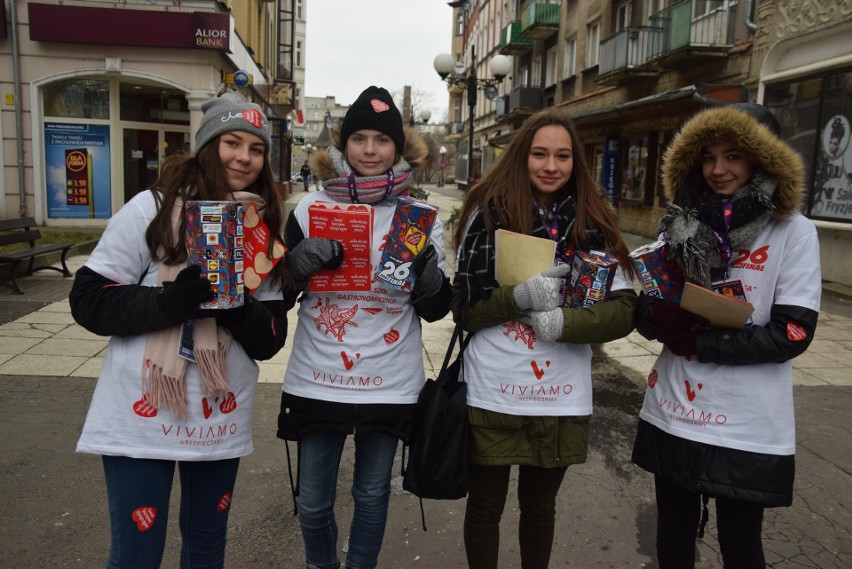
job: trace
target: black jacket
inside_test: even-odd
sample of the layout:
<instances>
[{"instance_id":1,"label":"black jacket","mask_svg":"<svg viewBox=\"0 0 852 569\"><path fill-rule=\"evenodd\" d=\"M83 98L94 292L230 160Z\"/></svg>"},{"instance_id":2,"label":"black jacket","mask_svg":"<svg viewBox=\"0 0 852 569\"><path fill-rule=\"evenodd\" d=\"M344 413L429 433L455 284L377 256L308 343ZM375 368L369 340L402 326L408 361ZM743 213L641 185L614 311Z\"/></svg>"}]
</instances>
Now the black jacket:
<instances>
[{"instance_id":1,"label":"black jacket","mask_svg":"<svg viewBox=\"0 0 852 569\"><path fill-rule=\"evenodd\" d=\"M135 285L121 285L84 266L76 274L69 301L75 321L92 333L100 335L130 336L143 334L175 326L168 315L159 307L156 298L159 293L159 287ZM284 345L287 334L287 320L285 300L255 301L249 296L242 318L227 325L236 341L240 343L248 356L256 360L271 359Z\"/></svg>"}]
</instances>

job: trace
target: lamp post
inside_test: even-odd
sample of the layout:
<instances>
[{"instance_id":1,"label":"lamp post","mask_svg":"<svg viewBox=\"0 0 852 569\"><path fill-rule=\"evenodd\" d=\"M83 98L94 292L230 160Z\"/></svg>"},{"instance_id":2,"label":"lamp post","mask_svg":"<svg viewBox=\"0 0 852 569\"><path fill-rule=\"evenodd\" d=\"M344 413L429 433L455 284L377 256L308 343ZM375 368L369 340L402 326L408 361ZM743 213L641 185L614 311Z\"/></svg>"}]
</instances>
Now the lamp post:
<instances>
[{"instance_id":1,"label":"lamp post","mask_svg":"<svg viewBox=\"0 0 852 569\"><path fill-rule=\"evenodd\" d=\"M445 178L444 177L444 171L447 164L445 156L446 156L447 151L446 147L442 145L439 150L440 160L439 164L440 168L440 172L439 187L444 187Z\"/></svg>"},{"instance_id":2,"label":"lamp post","mask_svg":"<svg viewBox=\"0 0 852 569\"><path fill-rule=\"evenodd\" d=\"M467 100L469 108L469 120L467 174L468 184L472 176L474 117L478 90L482 89L487 100L493 100L497 95L497 86L509 72L511 68L511 62L506 55L496 55L490 62L490 69L494 77L490 79L479 79L476 74L476 67L475 46L471 44L471 64L467 76L462 75L460 71L456 70L456 62L451 54L440 54L433 60L433 66L441 78L451 86L460 86L467 90Z\"/></svg>"},{"instance_id":3,"label":"lamp post","mask_svg":"<svg viewBox=\"0 0 852 569\"><path fill-rule=\"evenodd\" d=\"M426 109L421 110L420 115L420 123L415 118L415 114L412 108L409 124L413 127L419 124L427 124L430 119L432 114L430 110Z\"/></svg>"}]
</instances>

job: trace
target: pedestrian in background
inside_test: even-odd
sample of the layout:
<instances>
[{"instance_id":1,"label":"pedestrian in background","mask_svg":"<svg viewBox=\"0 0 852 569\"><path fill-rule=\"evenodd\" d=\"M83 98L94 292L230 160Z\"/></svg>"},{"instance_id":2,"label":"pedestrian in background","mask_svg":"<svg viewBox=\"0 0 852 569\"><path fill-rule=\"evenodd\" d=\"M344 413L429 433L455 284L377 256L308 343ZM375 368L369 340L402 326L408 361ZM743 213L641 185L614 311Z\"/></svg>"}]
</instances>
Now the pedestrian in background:
<instances>
[{"instance_id":1,"label":"pedestrian in background","mask_svg":"<svg viewBox=\"0 0 852 569\"><path fill-rule=\"evenodd\" d=\"M636 464L654 474L657 505L657 551L660 569L695 567L696 537L703 534L709 496L715 498L718 537L725 568L765 568L761 539L764 508L791 505L794 476L795 429L791 360L805 351L813 338L820 306L821 284L817 231L811 222L799 213L803 182L803 168L799 155L779 138L780 126L767 108L754 104L740 104L703 111L690 120L675 137L664 158L663 181L670 204L660 224L661 236L688 281L706 288L738 290L755 309L749 323L741 329L710 328L708 321L684 310L676 303L641 297L636 313L637 329L645 337L665 344L650 374L632 457Z\"/></svg>"},{"instance_id":2,"label":"pedestrian in background","mask_svg":"<svg viewBox=\"0 0 852 569\"><path fill-rule=\"evenodd\" d=\"M594 181L572 123L564 112L550 108L533 115L522 125L497 163L466 196L455 235L458 257L453 299L454 317L473 335L465 352L464 379L467 383L472 445L469 488L464 525L464 542L470 569L495 569L498 565L500 523L508 490L511 465L519 465L518 481L520 564L525 569L543 569L549 565L555 525L555 500L568 466L586 462L589 418L592 412L591 345L624 337L632 331L635 294L632 285L629 255L617 225L616 214ZM502 285L495 280L494 231L499 228L556 241L555 267L516 286ZM562 307L563 280L575 249L602 249L614 254L619 263L609 300L583 308Z\"/></svg>"},{"instance_id":3,"label":"pedestrian in background","mask_svg":"<svg viewBox=\"0 0 852 569\"><path fill-rule=\"evenodd\" d=\"M298 324L284 381L278 435L282 439L298 441L298 488L294 496L304 542L308 569L338 568L338 524L335 515L336 486L341 455L348 435L354 435L355 458L352 494L355 506L348 537L347 569L371 569L376 567L384 536L390 493L391 470L399 440L406 438L417 397L425 379L422 352L421 319L430 322L443 318L450 310L451 286L444 272L443 227L437 215L431 228L430 244L417 255L410 268L416 277L411 291L394 289L373 278L370 291L354 293L314 293L306 285L310 276L321 269L339 266L342 254L340 241L309 237L309 206L321 201L341 204L370 204L373 217L371 265L378 268L399 197L407 195L415 169L424 165L429 151L423 139L414 129L405 129L399 112L387 90L372 86L363 91L345 115L340 132L333 132L333 145L312 155L312 165L324 189L301 200L287 221L285 233L292 276L305 290L298 309Z\"/></svg>"},{"instance_id":4,"label":"pedestrian in background","mask_svg":"<svg viewBox=\"0 0 852 569\"><path fill-rule=\"evenodd\" d=\"M300 174L302 178L304 189L303 191L308 192L309 190L309 184L312 176L311 169L307 161L303 163L303 165L300 170Z\"/></svg>"},{"instance_id":5,"label":"pedestrian in background","mask_svg":"<svg viewBox=\"0 0 852 569\"><path fill-rule=\"evenodd\" d=\"M159 568L166 540L169 506L175 463L180 473L181 569L224 566L227 525L240 458L252 452L252 406L259 369L254 360L271 358L285 343L287 324L282 288L290 280L281 262L242 307L225 310L202 310L198 305L215 297L210 284L197 265L187 266L185 202L189 200L236 200L255 205L274 236L282 232L284 211L274 186L268 159L270 126L260 107L230 94L204 102L202 120L196 135L196 155L180 153L167 157L155 186L137 195L114 215L84 267L78 271L69 299L75 321L94 334L111 336L77 450L102 455L110 514L111 546L107 568ZM192 323L188 344L195 350L193 362L178 355L184 323Z\"/></svg>"}]
</instances>

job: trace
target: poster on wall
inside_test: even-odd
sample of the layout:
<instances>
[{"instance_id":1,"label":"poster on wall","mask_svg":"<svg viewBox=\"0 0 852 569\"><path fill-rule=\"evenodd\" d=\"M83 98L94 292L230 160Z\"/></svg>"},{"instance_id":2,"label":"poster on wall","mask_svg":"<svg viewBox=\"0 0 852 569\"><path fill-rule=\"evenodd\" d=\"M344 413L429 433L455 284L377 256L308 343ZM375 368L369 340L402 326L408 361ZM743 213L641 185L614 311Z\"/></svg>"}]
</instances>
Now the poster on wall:
<instances>
[{"instance_id":1,"label":"poster on wall","mask_svg":"<svg viewBox=\"0 0 852 569\"><path fill-rule=\"evenodd\" d=\"M107 219L111 216L110 182L109 125L45 123L45 154L47 193L47 217L54 219Z\"/></svg>"},{"instance_id":2,"label":"poster on wall","mask_svg":"<svg viewBox=\"0 0 852 569\"><path fill-rule=\"evenodd\" d=\"M607 137L605 142L602 185L613 206L617 208L619 205L619 194L618 190L620 184L618 166L619 139L614 137Z\"/></svg>"},{"instance_id":3,"label":"poster on wall","mask_svg":"<svg viewBox=\"0 0 852 569\"><path fill-rule=\"evenodd\" d=\"M811 210L813 216L843 220L852 220L852 145L849 119L844 114L836 114L828 118L823 126L821 135L814 181L814 194Z\"/></svg>"}]
</instances>

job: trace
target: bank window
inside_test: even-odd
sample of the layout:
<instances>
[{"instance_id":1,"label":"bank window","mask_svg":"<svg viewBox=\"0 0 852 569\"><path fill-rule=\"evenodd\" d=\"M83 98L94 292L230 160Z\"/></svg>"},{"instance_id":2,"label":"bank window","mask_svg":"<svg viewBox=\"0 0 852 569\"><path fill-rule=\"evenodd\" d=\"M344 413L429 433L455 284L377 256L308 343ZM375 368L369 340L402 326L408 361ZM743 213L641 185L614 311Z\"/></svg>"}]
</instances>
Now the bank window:
<instances>
[{"instance_id":1,"label":"bank window","mask_svg":"<svg viewBox=\"0 0 852 569\"><path fill-rule=\"evenodd\" d=\"M44 110L46 116L54 117L109 120L109 81L86 79L71 79L48 84L43 88Z\"/></svg>"}]
</instances>

